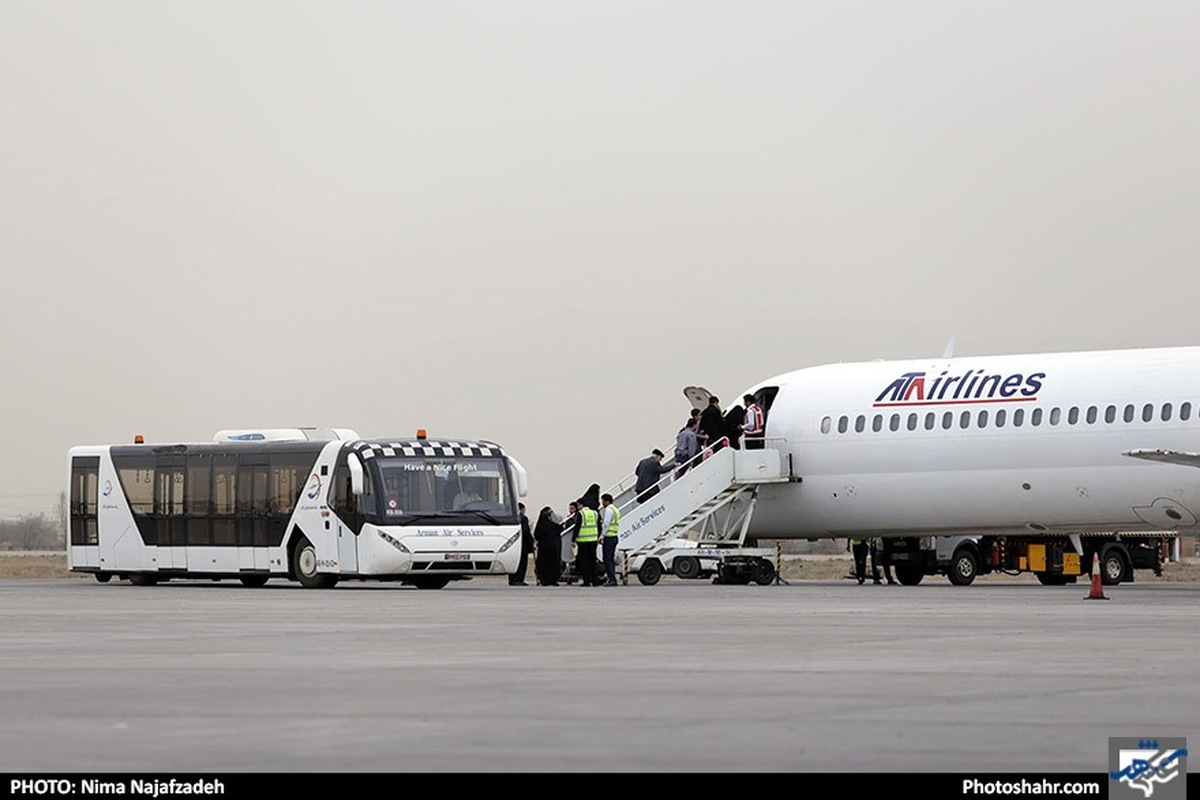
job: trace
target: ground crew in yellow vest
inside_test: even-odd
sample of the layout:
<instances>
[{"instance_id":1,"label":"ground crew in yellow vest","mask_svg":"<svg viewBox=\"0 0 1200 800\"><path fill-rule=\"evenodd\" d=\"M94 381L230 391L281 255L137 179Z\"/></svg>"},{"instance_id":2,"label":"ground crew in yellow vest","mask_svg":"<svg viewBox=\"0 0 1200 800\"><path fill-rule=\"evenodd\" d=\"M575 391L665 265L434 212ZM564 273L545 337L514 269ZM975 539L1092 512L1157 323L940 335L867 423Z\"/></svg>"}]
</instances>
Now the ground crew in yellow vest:
<instances>
[{"instance_id":1,"label":"ground crew in yellow vest","mask_svg":"<svg viewBox=\"0 0 1200 800\"><path fill-rule=\"evenodd\" d=\"M576 546L576 572L581 576L581 586L598 586L596 553L598 541L600 537L600 521L598 512L588 507L580 500L578 504L573 536Z\"/></svg>"},{"instance_id":2,"label":"ground crew in yellow vest","mask_svg":"<svg viewBox=\"0 0 1200 800\"><path fill-rule=\"evenodd\" d=\"M613 503L613 497L606 493L601 496L603 538L602 543L603 561L607 579L605 586L617 586L618 584L615 573L615 558L619 537L620 511Z\"/></svg>"}]
</instances>

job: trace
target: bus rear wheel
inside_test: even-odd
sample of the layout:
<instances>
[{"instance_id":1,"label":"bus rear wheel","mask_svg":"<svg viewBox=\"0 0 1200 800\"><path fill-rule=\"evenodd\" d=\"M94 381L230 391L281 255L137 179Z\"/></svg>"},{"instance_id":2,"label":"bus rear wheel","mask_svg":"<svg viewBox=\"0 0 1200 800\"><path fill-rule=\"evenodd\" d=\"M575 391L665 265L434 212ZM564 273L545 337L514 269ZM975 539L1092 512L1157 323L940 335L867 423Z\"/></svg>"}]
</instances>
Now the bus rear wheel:
<instances>
[{"instance_id":1,"label":"bus rear wheel","mask_svg":"<svg viewBox=\"0 0 1200 800\"><path fill-rule=\"evenodd\" d=\"M264 586L269 581L269 576L265 575L245 575L238 578L245 587L256 588Z\"/></svg>"},{"instance_id":2,"label":"bus rear wheel","mask_svg":"<svg viewBox=\"0 0 1200 800\"><path fill-rule=\"evenodd\" d=\"M135 573L129 575L129 580L132 586L153 586L157 584L159 579L157 575L146 573Z\"/></svg>"},{"instance_id":3,"label":"bus rear wheel","mask_svg":"<svg viewBox=\"0 0 1200 800\"><path fill-rule=\"evenodd\" d=\"M103 572L98 572L93 574L97 581L101 583L106 583L110 581L112 577L111 573Z\"/></svg>"},{"instance_id":4,"label":"bus rear wheel","mask_svg":"<svg viewBox=\"0 0 1200 800\"><path fill-rule=\"evenodd\" d=\"M317 557L315 548L306 537L300 537L294 546L292 559L293 569L297 579L304 588L330 588L336 584L337 576L318 572L317 567Z\"/></svg>"},{"instance_id":5,"label":"bus rear wheel","mask_svg":"<svg viewBox=\"0 0 1200 800\"><path fill-rule=\"evenodd\" d=\"M924 572L920 566L905 564L896 564L894 570L899 583L906 586L915 586L921 583L924 576Z\"/></svg>"}]
</instances>

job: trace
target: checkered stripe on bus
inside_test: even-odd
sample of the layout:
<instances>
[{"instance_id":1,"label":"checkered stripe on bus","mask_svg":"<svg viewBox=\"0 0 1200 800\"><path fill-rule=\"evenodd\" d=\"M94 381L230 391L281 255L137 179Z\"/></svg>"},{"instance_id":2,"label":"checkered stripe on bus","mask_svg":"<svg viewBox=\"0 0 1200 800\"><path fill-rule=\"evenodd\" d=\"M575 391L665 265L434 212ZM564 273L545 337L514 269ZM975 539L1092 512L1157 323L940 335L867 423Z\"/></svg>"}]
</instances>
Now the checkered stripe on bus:
<instances>
[{"instance_id":1,"label":"checkered stripe on bus","mask_svg":"<svg viewBox=\"0 0 1200 800\"><path fill-rule=\"evenodd\" d=\"M377 457L394 457L398 456L409 457L423 456L430 457L486 457L503 455L500 448L490 443L432 440L406 440L393 442L354 442L350 448L359 453L363 459Z\"/></svg>"}]
</instances>

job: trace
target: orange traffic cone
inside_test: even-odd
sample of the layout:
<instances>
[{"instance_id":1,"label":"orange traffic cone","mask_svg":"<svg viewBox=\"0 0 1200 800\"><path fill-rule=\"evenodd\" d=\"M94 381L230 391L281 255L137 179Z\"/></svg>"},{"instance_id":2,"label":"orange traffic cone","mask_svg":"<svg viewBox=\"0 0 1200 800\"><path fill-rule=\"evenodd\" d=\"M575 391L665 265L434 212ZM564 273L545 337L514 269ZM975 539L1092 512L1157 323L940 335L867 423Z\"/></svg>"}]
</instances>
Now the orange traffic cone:
<instances>
[{"instance_id":1,"label":"orange traffic cone","mask_svg":"<svg viewBox=\"0 0 1200 800\"><path fill-rule=\"evenodd\" d=\"M1085 599L1096 599L1105 600L1109 599L1104 593L1102 586L1102 581L1098 553L1094 553L1093 558L1092 575L1090 593Z\"/></svg>"}]
</instances>

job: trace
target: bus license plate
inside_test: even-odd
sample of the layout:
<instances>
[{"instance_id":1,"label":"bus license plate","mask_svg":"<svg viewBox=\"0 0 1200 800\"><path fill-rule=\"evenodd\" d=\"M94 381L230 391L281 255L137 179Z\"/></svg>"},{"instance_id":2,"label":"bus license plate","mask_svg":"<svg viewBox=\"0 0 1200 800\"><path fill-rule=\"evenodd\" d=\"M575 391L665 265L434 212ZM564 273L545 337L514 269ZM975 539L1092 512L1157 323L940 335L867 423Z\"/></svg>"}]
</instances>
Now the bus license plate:
<instances>
[{"instance_id":1,"label":"bus license plate","mask_svg":"<svg viewBox=\"0 0 1200 800\"><path fill-rule=\"evenodd\" d=\"M448 553L444 555L445 560L456 561L468 561L472 558L469 553Z\"/></svg>"}]
</instances>

